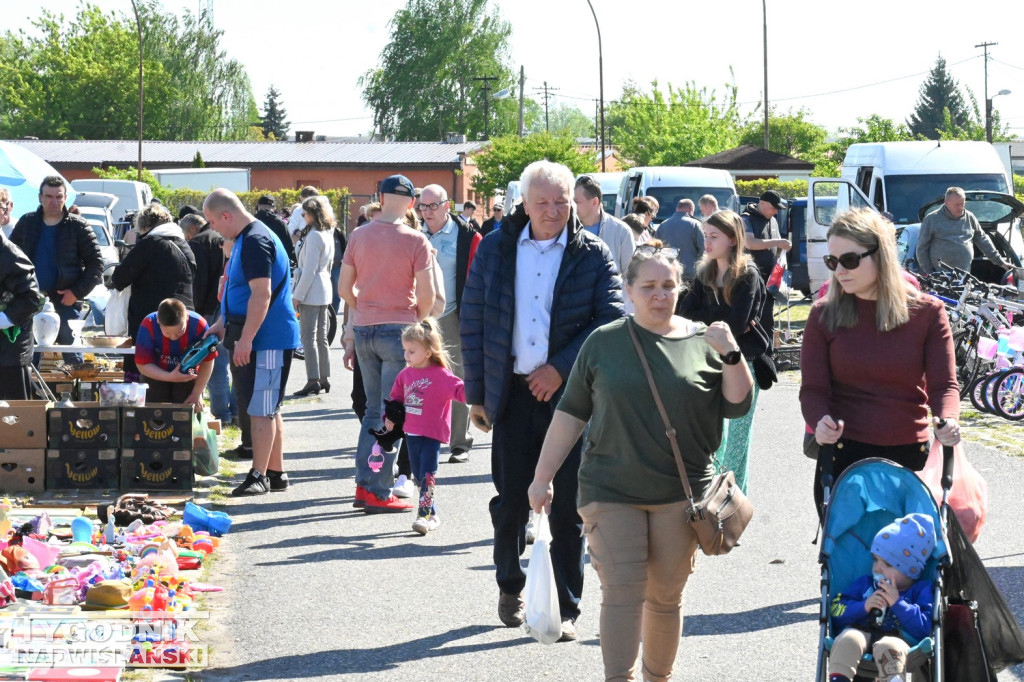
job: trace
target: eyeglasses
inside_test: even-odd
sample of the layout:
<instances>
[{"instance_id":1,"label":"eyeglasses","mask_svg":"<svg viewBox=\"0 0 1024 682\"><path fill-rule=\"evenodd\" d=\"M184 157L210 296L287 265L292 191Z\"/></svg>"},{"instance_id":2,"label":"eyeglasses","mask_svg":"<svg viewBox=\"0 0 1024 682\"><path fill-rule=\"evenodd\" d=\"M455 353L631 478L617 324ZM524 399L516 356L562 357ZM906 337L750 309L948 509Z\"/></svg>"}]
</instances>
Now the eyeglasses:
<instances>
[{"instance_id":1,"label":"eyeglasses","mask_svg":"<svg viewBox=\"0 0 1024 682\"><path fill-rule=\"evenodd\" d=\"M843 254L837 257L829 255L823 257L824 264L828 270L835 271L840 264L845 270L852 270L858 268L862 259L877 252L879 247L875 247L861 254L851 252Z\"/></svg>"},{"instance_id":2,"label":"eyeglasses","mask_svg":"<svg viewBox=\"0 0 1024 682\"><path fill-rule=\"evenodd\" d=\"M422 203L418 203L416 206L417 210L428 210L432 211L436 210L441 206L447 203L447 199L443 201L428 204Z\"/></svg>"},{"instance_id":3,"label":"eyeglasses","mask_svg":"<svg viewBox=\"0 0 1024 682\"><path fill-rule=\"evenodd\" d=\"M7 213L9 213L11 209L11 205L6 203L2 204L0 204L0 212Z\"/></svg>"},{"instance_id":4,"label":"eyeglasses","mask_svg":"<svg viewBox=\"0 0 1024 682\"><path fill-rule=\"evenodd\" d=\"M635 253L636 255L649 256L653 256L658 253L661 253L669 259L674 259L678 257L679 251L678 249L671 247L657 247L649 245L642 245L636 248Z\"/></svg>"}]
</instances>

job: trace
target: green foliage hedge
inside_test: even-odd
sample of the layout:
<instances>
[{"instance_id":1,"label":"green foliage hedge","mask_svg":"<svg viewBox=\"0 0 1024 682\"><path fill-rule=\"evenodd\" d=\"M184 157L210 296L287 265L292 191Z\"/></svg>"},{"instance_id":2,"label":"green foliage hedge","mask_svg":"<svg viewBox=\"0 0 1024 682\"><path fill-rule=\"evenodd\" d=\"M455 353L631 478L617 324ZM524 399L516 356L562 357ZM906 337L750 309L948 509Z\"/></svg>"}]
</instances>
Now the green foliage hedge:
<instances>
[{"instance_id":1,"label":"green foliage hedge","mask_svg":"<svg viewBox=\"0 0 1024 682\"><path fill-rule=\"evenodd\" d=\"M783 198L792 199L800 197L806 197L808 192L808 182L805 180L781 181L775 178L756 180L736 180L737 193L742 196L759 196L767 190L776 190Z\"/></svg>"}]
</instances>

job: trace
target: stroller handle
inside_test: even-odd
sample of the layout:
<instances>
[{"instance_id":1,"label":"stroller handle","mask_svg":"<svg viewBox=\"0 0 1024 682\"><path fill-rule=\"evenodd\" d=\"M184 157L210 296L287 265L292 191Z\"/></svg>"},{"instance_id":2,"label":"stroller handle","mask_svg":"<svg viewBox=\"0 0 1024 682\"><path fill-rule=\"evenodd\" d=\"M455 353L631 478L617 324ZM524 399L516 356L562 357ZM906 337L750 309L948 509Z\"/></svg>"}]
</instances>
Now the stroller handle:
<instances>
[{"instance_id":1,"label":"stroller handle","mask_svg":"<svg viewBox=\"0 0 1024 682\"><path fill-rule=\"evenodd\" d=\"M943 490L948 492L951 488L953 483L954 455L954 447L943 445L943 465L941 481L941 485ZM945 419L940 419L937 424L938 428L944 427L947 422Z\"/></svg>"}]
</instances>

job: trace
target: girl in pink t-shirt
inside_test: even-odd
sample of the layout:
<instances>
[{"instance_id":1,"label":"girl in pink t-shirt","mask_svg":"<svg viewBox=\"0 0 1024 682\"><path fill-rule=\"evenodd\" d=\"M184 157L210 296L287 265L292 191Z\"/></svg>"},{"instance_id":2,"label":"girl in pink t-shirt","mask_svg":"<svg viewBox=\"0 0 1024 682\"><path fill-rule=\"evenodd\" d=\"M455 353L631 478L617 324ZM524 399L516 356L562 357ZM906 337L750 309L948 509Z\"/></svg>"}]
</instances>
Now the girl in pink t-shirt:
<instances>
[{"instance_id":1,"label":"girl in pink t-shirt","mask_svg":"<svg viewBox=\"0 0 1024 682\"><path fill-rule=\"evenodd\" d=\"M430 317L423 321L403 329L402 342L407 367L398 374L390 395L391 400L402 400L405 408L404 430L408 447L411 467L420 489L418 513L412 528L421 535L437 528L440 522L434 504L434 489L441 445L450 441L451 400L465 401L464 383L449 370L450 360L444 346L437 322Z\"/></svg>"}]
</instances>

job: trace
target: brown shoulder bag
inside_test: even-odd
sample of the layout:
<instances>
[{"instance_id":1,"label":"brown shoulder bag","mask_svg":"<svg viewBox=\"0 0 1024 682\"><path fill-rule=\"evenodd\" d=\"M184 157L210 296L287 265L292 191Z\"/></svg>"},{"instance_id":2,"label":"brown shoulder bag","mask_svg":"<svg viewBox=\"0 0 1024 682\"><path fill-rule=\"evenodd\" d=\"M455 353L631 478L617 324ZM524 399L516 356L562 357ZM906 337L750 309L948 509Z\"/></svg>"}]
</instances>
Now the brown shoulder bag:
<instances>
[{"instance_id":1,"label":"brown shoulder bag","mask_svg":"<svg viewBox=\"0 0 1024 682\"><path fill-rule=\"evenodd\" d=\"M665 426L666 431L680 475L685 494L689 501L688 523L694 531L703 553L709 556L727 554L739 543L739 539L753 516L753 506L736 483L734 473L730 470L720 470L713 477L700 501L695 501L676 437L676 431L672 426L656 385L646 357L631 320L626 324L642 365L657 407Z\"/></svg>"}]
</instances>

